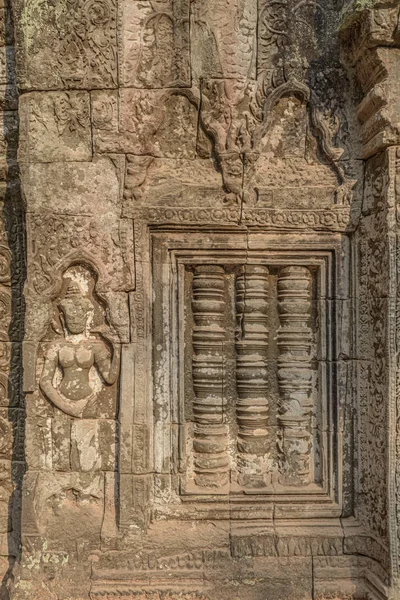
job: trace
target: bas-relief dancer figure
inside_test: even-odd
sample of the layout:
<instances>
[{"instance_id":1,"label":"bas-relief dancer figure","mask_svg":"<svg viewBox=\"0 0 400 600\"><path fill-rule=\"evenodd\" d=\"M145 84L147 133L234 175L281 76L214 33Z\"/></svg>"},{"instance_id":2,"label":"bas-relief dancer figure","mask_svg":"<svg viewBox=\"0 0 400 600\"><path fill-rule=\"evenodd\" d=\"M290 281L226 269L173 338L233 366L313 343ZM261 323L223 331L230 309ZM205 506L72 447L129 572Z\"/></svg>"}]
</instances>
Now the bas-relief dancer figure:
<instances>
[{"instance_id":1,"label":"bas-relief dancer figure","mask_svg":"<svg viewBox=\"0 0 400 600\"><path fill-rule=\"evenodd\" d=\"M95 366L105 384L110 385L115 383L119 375L120 353L119 346L114 344L111 340L102 333L102 337L109 342L112 348L111 354L106 342L94 336L91 332L91 325L94 313L94 307L90 299L83 295L78 284L70 282L64 298L58 305L60 316L64 331L64 338L51 343L46 351L44 366L40 382L40 389L55 406L65 413L73 417L81 418L88 404L96 399L97 393L90 383L90 369ZM61 380L57 385L57 371L61 369Z\"/></svg>"}]
</instances>

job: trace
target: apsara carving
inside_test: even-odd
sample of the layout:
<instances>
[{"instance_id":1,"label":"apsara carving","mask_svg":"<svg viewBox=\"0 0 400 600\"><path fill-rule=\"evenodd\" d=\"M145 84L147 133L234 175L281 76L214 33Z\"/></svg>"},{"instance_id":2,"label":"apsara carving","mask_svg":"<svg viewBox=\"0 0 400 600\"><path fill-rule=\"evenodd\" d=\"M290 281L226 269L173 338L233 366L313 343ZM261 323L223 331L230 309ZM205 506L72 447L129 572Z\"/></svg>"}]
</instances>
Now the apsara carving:
<instances>
[{"instance_id":1,"label":"apsara carving","mask_svg":"<svg viewBox=\"0 0 400 600\"><path fill-rule=\"evenodd\" d=\"M65 293L65 297L58 303L59 314L63 329L63 337L49 344L45 353L43 372L40 379L41 390L52 403L63 412L77 418L81 418L89 404L96 402L97 392L90 379L91 370L94 366L105 385L111 385L116 382L119 372L119 365L120 355L119 346L114 344L103 330L100 337L95 336L91 329L94 313L94 306L89 297L83 294L78 283L71 281ZM57 382L56 375L59 369L62 373L60 381Z\"/></svg>"}]
</instances>

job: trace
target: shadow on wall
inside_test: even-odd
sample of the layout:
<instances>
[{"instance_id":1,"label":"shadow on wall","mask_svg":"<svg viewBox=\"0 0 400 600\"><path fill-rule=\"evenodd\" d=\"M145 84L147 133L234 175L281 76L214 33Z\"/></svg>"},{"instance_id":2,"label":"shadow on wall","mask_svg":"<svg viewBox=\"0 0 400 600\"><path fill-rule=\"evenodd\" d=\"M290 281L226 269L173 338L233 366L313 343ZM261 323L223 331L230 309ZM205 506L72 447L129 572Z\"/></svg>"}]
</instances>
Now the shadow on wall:
<instances>
[{"instance_id":1,"label":"shadow on wall","mask_svg":"<svg viewBox=\"0 0 400 600\"><path fill-rule=\"evenodd\" d=\"M18 97L14 45L14 29L11 2L6 0L3 15L0 8L0 26L3 19L4 25L0 30L0 42L5 70L5 81L0 81L0 107L3 119L0 141L1 152L0 167L1 220L0 225L0 566L3 579L0 588L0 600L10 599L14 576L14 568L19 562L21 543L21 487L25 469L24 438L25 408L22 390L22 341L24 333L24 318L25 310L23 292L26 273L25 248L25 222L17 161L18 139Z\"/></svg>"}]
</instances>

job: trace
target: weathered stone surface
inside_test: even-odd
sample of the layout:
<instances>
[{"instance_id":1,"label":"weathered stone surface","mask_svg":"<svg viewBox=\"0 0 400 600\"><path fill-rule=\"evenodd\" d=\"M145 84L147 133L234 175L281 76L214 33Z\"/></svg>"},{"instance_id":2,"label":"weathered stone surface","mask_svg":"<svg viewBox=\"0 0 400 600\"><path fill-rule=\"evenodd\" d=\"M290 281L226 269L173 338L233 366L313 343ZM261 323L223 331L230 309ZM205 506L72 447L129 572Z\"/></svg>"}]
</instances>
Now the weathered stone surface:
<instances>
[{"instance_id":1,"label":"weathered stone surface","mask_svg":"<svg viewBox=\"0 0 400 600\"><path fill-rule=\"evenodd\" d=\"M267 600L395 600L400 594L399 294L398 205L400 194L399 28L400 8L396 0L370 2L274 0L58 0L5 0L0 7L0 427L0 596L14 600Z\"/></svg>"},{"instance_id":2,"label":"weathered stone surface","mask_svg":"<svg viewBox=\"0 0 400 600\"><path fill-rule=\"evenodd\" d=\"M47 93L30 93L22 96L20 104L24 118L21 123L20 132L19 159L23 162L33 163L40 162L47 163L59 161L87 161L91 159L92 153L92 147L90 125L90 111L89 94L82 92L70 92L62 94L55 92Z\"/></svg>"},{"instance_id":3,"label":"weathered stone surface","mask_svg":"<svg viewBox=\"0 0 400 600\"><path fill-rule=\"evenodd\" d=\"M134 0L122 0L121 9L119 59L121 85L125 87L156 88L190 86L190 0L161 0L160 2L149 0L140 1Z\"/></svg>"},{"instance_id":4,"label":"weathered stone surface","mask_svg":"<svg viewBox=\"0 0 400 600\"><path fill-rule=\"evenodd\" d=\"M198 126L198 103L179 94L179 90L155 90L131 88L120 89L119 93L111 91L92 92L92 100L94 143L95 150L100 153L109 152L130 153L141 156L153 156L180 159L188 158L192 160L196 158L196 142Z\"/></svg>"},{"instance_id":5,"label":"weathered stone surface","mask_svg":"<svg viewBox=\"0 0 400 600\"><path fill-rule=\"evenodd\" d=\"M117 11L115 2L107 0L80 1L57 6L44 4L41 0L15 3L14 13L17 35L18 79L24 89L44 90L58 88L77 88L86 89L115 87L117 80Z\"/></svg>"},{"instance_id":6,"label":"weathered stone surface","mask_svg":"<svg viewBox=\"0 0 400 600\"><path fill-rule=\"evenodd\" d=\"M54 214L76 216L94 215L100 219L106 215L120 216L124 169L125 161L118 156L97 156L90 162L63 162L57 159L45 164L30 163L21 165L22 180L26 181L27 195L27 202L30 208L30 212L42 212L46 210Z\"/></svg>"}]
</instances>

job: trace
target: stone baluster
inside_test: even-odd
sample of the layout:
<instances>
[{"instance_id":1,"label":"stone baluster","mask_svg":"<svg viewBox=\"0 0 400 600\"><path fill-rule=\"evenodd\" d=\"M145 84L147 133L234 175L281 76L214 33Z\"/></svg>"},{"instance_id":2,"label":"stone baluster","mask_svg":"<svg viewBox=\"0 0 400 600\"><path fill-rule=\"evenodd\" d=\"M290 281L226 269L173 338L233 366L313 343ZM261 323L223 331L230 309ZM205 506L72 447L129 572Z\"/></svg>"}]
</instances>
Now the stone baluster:
<instances>
[{"instance_id":1,"label":"stone baluster","mask_svg":"<svg viewBox=\"0 0 400 600\"><path fill-rule=\"evenodd\" d=\"M280 394L280 403L278 421L281 428L279 438L281 483L288 485L304 485L310 483L312 479L311 453L312 447L311 429L312 397L312 375L311 360L312 332L310 326L311 304L311 274L308 268L298 266L291 266L280 269L278 281L278 300L280 323L278 334L278 378Z\"/></svg>"},{"instance_id":2,"label":"stone baluster","mask_svg":"<svg viewBox=\"0 0 400 600\"><path fill-rule=\"evenodd\" d=\"M267 376L268 324L268 280L269 272L267 267L259 265L247 265L241 267L236 280L236 317L237 321L236 336L236 378L238 399L236 409L238 428L238 449L242 456L242 460L246 466L246 454L261 456L265 454L266 448L268 419Z\"/></svg>"},{"instance_id":3,"label":"stone baluster","mask_svg":"<svg viewBox=\"0 0 400 600\"><path fill-rule=\"evenodd\" d=\"M224 317L225 306L224 297L224 270L221 266L204 265L196 267L193 282L193 294L192 305L194 322L193 335L193 370L194 400L193 411L195 424L194 429L194 460L195 482L199 487L218 488L228 483L229 473L229 460L227 450L228 441L225 410L226 402L224 395L224 344L225 340Z\"/></svg>"}]
</instances>

